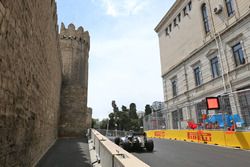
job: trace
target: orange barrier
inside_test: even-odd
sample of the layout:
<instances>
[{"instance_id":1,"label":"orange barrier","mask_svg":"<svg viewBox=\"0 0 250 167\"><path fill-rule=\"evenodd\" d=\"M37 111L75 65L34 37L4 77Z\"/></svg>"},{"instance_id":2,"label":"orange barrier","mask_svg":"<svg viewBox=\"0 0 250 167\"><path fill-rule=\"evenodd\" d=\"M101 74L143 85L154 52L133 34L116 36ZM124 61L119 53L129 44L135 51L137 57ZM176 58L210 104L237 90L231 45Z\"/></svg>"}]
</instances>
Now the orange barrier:
<instances>
[{"instance_id":1,"label":"orange barrier","mask_svg":"<svg viewBox=\"0 0 250 167\"><path fill-rule=\"evenodd\" d=\"M168 139L175 140L179 140L193 142L210 144L223 146L230 147L245 149L250 150L250 132L244 132L224 131L219 131L199 130L149 130L151 131L146 131L148 137L153 138Z\"/></svg>"}]
</instances>

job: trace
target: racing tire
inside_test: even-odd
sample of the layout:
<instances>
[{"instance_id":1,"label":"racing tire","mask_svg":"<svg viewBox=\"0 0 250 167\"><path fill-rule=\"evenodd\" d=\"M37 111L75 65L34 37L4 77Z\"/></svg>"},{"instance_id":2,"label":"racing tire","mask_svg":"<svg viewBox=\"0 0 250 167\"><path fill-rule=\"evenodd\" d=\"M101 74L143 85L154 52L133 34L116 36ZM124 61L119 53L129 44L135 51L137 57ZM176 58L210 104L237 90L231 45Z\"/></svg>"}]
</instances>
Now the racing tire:
<instances>
[{"instance_id":1,"label":"racing tire","mask_svg":"<svg viewBox=\"0 0 250 167\"><path fill-rule=\"evenodd\" d=\"M153 140L148 140L145 146L146 146L146 150L150 152L152 152L154 148L154 145Z\"/></svg>"},{"instance_id":2,"label":"racing tire","mask_svg":"<svg viewBox=\"0 0 250 167\"><path fill-rule=\"evenodd\" d=\"M139 141L137 140L133 145L133 149L135 150L139 150L141 148L140 145Z\"/></svg>"},{"instance_id":3,"label":"racing tire","mask_svg":"<svg viewBox=\"0 0 250 167\"><path fill-rule=\"evenodd\" d=\"M119 145L120 143L120 138L118 137L116 137L114 141L116 145Z\"/></svg>"},{"instance_id":4,"label":"racing tire","mask_svg":"<svg viewBox=\"0 0 250 167\"><path fill-rule=\"evenodd\" d=\"M129 142L127 141L126 141L122 144L122 148L127 151L130 151L131 150L131 146Z\"/></svg>"}]
</instances>

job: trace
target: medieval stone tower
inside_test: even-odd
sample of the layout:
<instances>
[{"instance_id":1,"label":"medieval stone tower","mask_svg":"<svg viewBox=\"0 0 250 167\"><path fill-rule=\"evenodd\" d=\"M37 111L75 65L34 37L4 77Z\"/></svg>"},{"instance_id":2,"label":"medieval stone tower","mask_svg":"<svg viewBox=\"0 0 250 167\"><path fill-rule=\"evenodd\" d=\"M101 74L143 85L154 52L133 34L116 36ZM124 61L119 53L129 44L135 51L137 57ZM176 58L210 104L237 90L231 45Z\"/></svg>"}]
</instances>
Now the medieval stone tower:
<instances>
[{"instance_id":1,"label":"medieval stone tower","mask_svg":"<svg viewBox=\"0 0 250 167\"><path fill-rule=\"evenodd\" d=\"M86 128L88 128L92 125L89 125L91 121L91 109L87 107L87 101L88 79L88 63L90 44L90 39L88 31L84 31L83 27L79 27L76 31L74 24L69 24L67 29L62 22L61 26L60 37L60 44L62 59L62 78L61 101L61 110L59 124L59 137L63 137L80 136L84 135Z\"/></svg>"}]
</instances>

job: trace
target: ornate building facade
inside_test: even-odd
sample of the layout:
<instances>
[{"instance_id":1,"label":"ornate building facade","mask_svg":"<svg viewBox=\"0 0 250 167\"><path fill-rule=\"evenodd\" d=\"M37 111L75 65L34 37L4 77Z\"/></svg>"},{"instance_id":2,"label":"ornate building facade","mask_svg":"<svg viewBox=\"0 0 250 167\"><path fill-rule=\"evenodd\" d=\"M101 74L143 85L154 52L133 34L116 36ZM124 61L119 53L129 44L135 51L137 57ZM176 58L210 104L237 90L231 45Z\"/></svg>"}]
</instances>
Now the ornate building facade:
<instances>
[{"instance_id":1,"label":"ornate building facade","mask_svg":"<svg viewBox=\"0 0 250 167\"><path fill-rule=\"evenodd\" d=\"M162 76L163 82L166 111L165 116L168 129L181 129L187 127L187 121L191 120L197 123L202 122L202 114L206 114L210 115L222 113L231 114L238 114L244 121L244 128L250 128L250 30L250 1L224 0L177 0L174 4L155 28L159 38ZM221 110L207 111L204 101L207 96L220 96Z\"/></svg>"}]
</instances>

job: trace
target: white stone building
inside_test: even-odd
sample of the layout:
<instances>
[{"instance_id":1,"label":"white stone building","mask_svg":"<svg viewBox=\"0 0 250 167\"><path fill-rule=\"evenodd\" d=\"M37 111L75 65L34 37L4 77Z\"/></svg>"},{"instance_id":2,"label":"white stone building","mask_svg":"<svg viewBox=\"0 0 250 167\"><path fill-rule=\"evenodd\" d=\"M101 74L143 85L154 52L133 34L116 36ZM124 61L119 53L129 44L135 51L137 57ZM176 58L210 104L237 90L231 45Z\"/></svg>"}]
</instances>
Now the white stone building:
<instances>
[{"instance_id":1,"label":"white stone building","mask_svg":"<svg viewBox=\"0 0 250 167\"><path fill-rule=\"evenodd\" d=\"M163 79L164 95L166 110L166 118L167 128L171 129L186 128L188 119L196 122L200 122L202 113L206 112L207 114L220 113L239 114L245 122L245 128L250 126L250 35L250 1L246 0L177 0L155 28L159 38L162 77ZM207 96L221 96L221 110L207 112L204 101Z\"/></svg>"}]
</instances>

